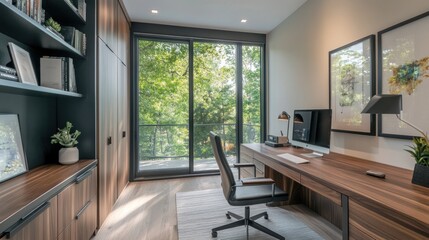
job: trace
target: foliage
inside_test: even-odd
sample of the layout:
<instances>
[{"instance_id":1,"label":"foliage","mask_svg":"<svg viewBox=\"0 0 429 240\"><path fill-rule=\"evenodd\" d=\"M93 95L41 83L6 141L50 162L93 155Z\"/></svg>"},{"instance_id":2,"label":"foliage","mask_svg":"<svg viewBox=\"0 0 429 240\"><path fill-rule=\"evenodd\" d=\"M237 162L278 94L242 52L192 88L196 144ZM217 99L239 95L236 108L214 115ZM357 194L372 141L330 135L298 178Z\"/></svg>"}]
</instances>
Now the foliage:
<instances>
[{"instance_id":1,"label":"foliage","mask_svg":"<svg viewBox=\"0 0 429 240\"><path fill-rule=\"evenodd\" d=\"M61 25L57 22L51 17L52 18L50 18L45 21L45 25L48 26L49 26L55 30L55 31L60 32L61 30Z\"/></svg>"},{"instance_id":2,"label":"foliage","mask_svg":"<svg viewBox=\"0 0 429 240\"><path fill-rule=\"evenodd\" d=\"M189 127L190 94L189 71L189 51L188 44L183 42L170 42L141 39L139 43L139 133L139 160L145 160L161 158L189 159L189 135L191 131ZM226 156L236 156L236 106L237 100L236 77L236 60L235 56L237 49L236 44L226 44L202 42L195 41L193 45L193 103L192 107L193 113L193 154L195 159L214 158L209 140L208 133L213 130L223 137ZM260 47L250 46L243 46L243 121L246 125L245 130L245 141L259 140L260 110Z\"/></svg>"},{"instance_id":3,"label":"foliage","mask_svg":"<svg viewBox=\"0 0 429 240\"><path fill-rule=\"evenodd\" d=\"M413 146L409 146L410 149L405 149L405 151L409 152L414 158L417 164L423 165L425 166L429 166L429 144L425 138L421 137L415 137L413 140Z\"/></svg>"},{"instance_id":4,"label":"foliage","mask_svg":"<svg viewBox=\"0 0 429 240\"><path fill-rule=\"evenodd\" d=\"M412 94L418 85L422 82L424 78L429 78L429 74L427 73L429 69L429 56L420 60L416 60L410 63L401 65L397 67L391 67L392 72L392 76L388 80L390 87L390 92L395 94L399 94L403 91L405 91L410 95Z\"/></svg>"},{"instance_id":5,"label":"foliage","mask_svg":"<svg viewBox=\"0 0 429 240\"><path fill-rule=\"evenodd\" d=\"M81 132L77 130L73 133L70 133L71 128L73 127L72 123L66 121L66 125L63 129L59 129L58 128L59 132L51 136L51 144L59 144L63 146L64 147L73 147L78 143L77 139Z\"/></svg>"}]
</instances>

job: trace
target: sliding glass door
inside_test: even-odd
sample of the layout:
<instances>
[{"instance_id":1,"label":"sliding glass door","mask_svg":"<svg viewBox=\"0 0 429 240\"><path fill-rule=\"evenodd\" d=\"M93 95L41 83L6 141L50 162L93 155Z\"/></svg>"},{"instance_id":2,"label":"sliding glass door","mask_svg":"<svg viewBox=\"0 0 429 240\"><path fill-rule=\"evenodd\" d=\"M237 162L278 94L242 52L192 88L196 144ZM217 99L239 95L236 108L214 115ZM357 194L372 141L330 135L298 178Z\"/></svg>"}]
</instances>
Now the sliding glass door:
<instances>
[{"instance_id":1,"label":"sliding glass door","mask_svg":"<svg viewBox=\"0 0 429 240\"><path fill-rule=\"evenodd\" d=\"M225 43L190 40L182 41L163 39L139 38L137 42L138 69L137 90L138 101L137 120L138 137L136 167L136 176L143 177L160 177L165 176L209 172L218 170L209 140L209 132L214 131L222 137L225 155L231 164L238 161L240 143L260 142L263 138L262 83L263 76L262 69L262 47L232 43Z\"/></svg>"}]
</instances>

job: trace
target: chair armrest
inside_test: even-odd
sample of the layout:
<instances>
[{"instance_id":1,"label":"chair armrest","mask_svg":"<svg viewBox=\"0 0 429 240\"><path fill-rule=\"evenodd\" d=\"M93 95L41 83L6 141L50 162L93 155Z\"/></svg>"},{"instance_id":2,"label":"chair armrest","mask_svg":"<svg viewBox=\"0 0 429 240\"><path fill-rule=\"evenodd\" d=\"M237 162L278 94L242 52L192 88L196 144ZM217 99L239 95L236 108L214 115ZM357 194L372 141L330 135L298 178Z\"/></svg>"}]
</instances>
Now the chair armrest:
<instances>
[{"instance_id":1,"label":"chair armrest","mask_svg":"<svg viewBox=\"0 0 429 240\"><path fill-rule=\"evenodd\" d=\"M273 179L267 178L252 178L248 179L244 178L246 179L241 179L242 184L245 185L258 185L269 184L273 184L275 183Z\"/></svg>"},{"instance_id":2,"label":"chair armrest","mask_svg":"<svg viewBox=\"0 0 429 240\"><path fill-rule=\"evenodd\" d=\"M237 168L246 167L255 167L255 164L251 163L235 163L234 162L233 167Z\"/></svg>"}]
</instances>

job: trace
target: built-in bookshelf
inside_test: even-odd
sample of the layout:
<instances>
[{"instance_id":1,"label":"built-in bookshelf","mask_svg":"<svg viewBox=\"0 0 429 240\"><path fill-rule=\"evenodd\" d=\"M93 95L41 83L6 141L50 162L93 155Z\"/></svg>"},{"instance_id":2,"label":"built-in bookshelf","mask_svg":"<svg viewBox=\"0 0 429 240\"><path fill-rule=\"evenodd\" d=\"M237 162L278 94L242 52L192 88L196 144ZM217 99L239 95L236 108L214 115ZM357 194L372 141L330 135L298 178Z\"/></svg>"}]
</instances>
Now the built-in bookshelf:
<instances>
[{"instance_id":1,"label":"built-in bookshelf","mask_svg":"<svg viewBox=\"0 0 429 240\"><path fill-rule=\"evenodd\" d=\"M48 11L50 15L56 19L61 19L61 23L63 24L72 25L80 24L81 25L85 24L86 22L85 18L80 14L78 10L70 1L62 0L46 0L47 4L46 5L46 11Z\"/></svg>"},{"instance_id":2,"label":"built-in bookshelf","mask_svg":"<svg viewBox=\"0 0 429 240\"><path fill-rule=\"evenodd\" d=\"M69 44L63 39L43 26L35 20L19 10L14 6L4 0L0 0L0 32L13 38L22 43L35 48L48 50L50 52L69 57L80 58L84 58L84 56L76 49Z\"/></svg>"}]
</instances>

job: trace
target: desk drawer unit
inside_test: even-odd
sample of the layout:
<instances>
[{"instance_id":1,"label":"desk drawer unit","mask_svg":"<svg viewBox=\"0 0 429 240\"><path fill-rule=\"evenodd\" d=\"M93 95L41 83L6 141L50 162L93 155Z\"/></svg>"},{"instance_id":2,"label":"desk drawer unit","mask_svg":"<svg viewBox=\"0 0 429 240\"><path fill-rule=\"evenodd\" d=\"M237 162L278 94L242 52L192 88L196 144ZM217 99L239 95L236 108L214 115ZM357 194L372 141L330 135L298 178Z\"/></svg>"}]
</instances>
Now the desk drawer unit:
<instances>
[{"instance_id":1,"label":"desk drawer unit","mask_svg":"<svg viewBox=\"0 0 429 240\"><path fill-rule=\"evenodd\" d=\"M349 199L349 239L386 239L393 240L416 239L428 239L428 236L424 236L398 223L393 220L381 215L378 213L371 210L357 202L352 199Z\"/></svg>"}]
</instances>

